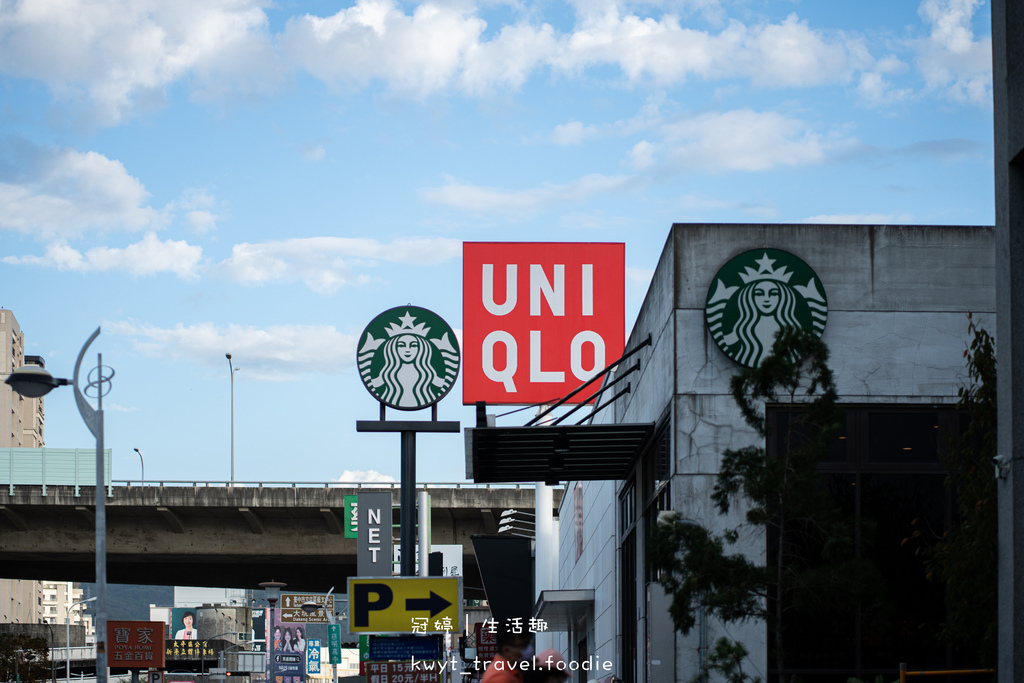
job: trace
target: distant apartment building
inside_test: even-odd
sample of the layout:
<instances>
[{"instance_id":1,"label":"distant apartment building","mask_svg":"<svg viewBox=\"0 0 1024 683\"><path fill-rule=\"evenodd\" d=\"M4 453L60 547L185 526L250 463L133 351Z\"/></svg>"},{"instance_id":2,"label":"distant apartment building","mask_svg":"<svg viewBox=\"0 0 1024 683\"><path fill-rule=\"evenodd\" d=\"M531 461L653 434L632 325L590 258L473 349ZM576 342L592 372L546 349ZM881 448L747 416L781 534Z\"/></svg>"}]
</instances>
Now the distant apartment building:
<instances>
[{"instance_id":1,"label":"distant apartment building","mask_svg":"<svg viewBox=\"0 0 1024 683\"><path fill-rule=\"evenodd\" d=\"M69 607L83 598L83 591L71 582L58 582L16 579L0 579L0 623L13 624L38 624L42 623L63 624L68 614ZM80 609L75 609L70 616L70 624L75 625L84 624L91 631L91 618Z\"/></svg>"},{"instance_id":2,"label":"distant apartment building","mask_svg":"<svg viewBox=\"0 0 1024 683\"><path fill-rule=\"evenodd\" d=\"M5 383L0 390L0 414L5 418L5 424L0 425L0 448L22 447L39 448L44 445L44 398L27 399L17 394ZM16 369L28 365L44 366L44 361L41 356L25 355L25 339L17 320L12 311L0 308L0 362L2 362L2 379L6 380L7 376Z\"/></svg>"},{"instance_id":3,"label":"distant apartment building","mask_svg":"<svg viewBox=\"0 0 1024 683\"><path fill-rule=\"evenodd\" d=\"M82 590L70 582L56 582L37 580L0 578L0 624L63 624L70 605L82 598ZM5 421L0 426L0 448L40 448L44 447L44 399L27 399L14 392L4 383L0 388L0 413ZM2 366L2 380L18 368L27 365L45 366L42 357L25 354L25 337L13 312L6 309L0 309L0 362ZM77 608L71 616L71 625L85 624L91 631L91 617L83 614L83 610Z\"/></svg>"}]
</instances>

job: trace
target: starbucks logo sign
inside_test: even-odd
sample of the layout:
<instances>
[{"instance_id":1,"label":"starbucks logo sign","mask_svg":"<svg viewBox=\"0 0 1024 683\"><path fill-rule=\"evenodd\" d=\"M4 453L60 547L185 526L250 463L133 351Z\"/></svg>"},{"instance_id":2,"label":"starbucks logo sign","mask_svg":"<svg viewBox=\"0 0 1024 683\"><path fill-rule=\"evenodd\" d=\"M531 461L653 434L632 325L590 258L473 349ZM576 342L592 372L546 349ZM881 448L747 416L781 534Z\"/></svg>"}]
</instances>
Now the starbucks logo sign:
<instances>
[{"instance_id":1,"label":"starbucks logo sign","mask_svg":"<svg viewBox=\"0 0 1024 683\"><path fill-rule=\"evenodd\" d=\"M389 407L404 410L415 410L433 405L449 392L458 374L460 363L460 353L457 340L453 331L444 320L429 310L413 306L406 306L388 310L376 316L360 335L358 346L358 367L363 384L374 397Z\"/></svg>"},{"instance_id":2,"label":"starbucks logo sign","mask_svg":"<svg viewBox=\"0 0 1024 683\"><path fill-rule=\"evenodd\" d=\"M717 344L725 354L742 365L755 368L770 351L777 332L784 327L805 329L821 336L826 322L827 302L820 280L808 265L792 254L774 249L759 249L743 253L730 260L719 270L709 289L705 310L708 327Z\"/></svg>"}]
</instances>

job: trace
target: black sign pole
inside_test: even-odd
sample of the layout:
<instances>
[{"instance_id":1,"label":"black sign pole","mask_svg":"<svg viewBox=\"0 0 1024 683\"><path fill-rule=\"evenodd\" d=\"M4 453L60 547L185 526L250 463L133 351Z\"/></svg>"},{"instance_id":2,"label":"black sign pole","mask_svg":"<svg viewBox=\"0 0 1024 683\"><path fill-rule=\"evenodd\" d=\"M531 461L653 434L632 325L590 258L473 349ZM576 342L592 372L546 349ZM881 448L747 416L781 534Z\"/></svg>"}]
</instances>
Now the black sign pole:
<instances>
[{"instance_id":1,"label":"black sign pole","mask_svg":"<svg viewBox=\"0 0 1024 683\"><path fill-rule=\"evenodd\" d=\"M381 402L381 421L356 421L356 432L397 432L401 434L400 532L401 568L401 577L415 577L416 533L416 478L415 445L417 432L448 433L457 433L461 431L461 424L457 421L436 421L436 406L432 414L433 419L428 421L408 420L385 420L383 405Z\"/></svg>"},{"instance_id":2,"label":"black sign pole","mask_svg":"<svg viewBox=\"0 0 1024 683\"><path fill-rule=\"evenodd\" d=\"M415 576L416 529L416 431L402 431L401 436L401 463L400 520L401 576L406 577ZM420 531L425 534L425 529Z\"/></svg>"}]
</instances>

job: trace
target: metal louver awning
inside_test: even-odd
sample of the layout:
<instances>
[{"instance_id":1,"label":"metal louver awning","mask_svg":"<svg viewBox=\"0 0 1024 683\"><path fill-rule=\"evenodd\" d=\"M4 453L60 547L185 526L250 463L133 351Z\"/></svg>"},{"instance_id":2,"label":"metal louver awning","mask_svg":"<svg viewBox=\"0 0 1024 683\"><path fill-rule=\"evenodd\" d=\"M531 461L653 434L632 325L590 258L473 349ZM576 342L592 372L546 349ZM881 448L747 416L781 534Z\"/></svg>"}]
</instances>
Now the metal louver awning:
<instances>
[{"instance_id":1,"label":"metal louver awning","mask_svg":"<svg viewBox=\"0 0 1024 683\"><path fill-rule=\"evenodd\" d=\"M550 483L569 480L576 481L612 480L627 478L632 463L654 434L654 423L627 424L505 427L479 427L465 429L467 477L479 483L544 481Z\"/></svg>"}]
</instances>

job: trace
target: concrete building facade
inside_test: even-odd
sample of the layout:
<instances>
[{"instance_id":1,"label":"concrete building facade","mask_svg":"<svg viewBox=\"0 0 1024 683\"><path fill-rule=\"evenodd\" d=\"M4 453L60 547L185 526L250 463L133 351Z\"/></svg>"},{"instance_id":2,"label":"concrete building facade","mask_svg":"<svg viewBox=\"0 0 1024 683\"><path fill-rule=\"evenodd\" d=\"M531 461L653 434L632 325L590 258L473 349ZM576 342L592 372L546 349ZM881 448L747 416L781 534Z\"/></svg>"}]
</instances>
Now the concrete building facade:
<instances>
[{"instance_id":1,"label":"concrete building facade","mask_svg":"<svg viewBox=\"0 0 1024 683\"><path fill-rule=\"evenodd\" d=\"M710 497L724 449L772 445L747 426L730 394L729 381L742 367L721 350L704 312L719 268L741 253L763 249L781 250L802 259L817 275L829 305L823 334L847 419L841 456L828 463L830 479L850 486L858 512L885 516L879 527L896 534L904 511L893 503L913 489L941 526L950 514L938 454L943 436L960 428L953 410L966 376L964 357L969 311L975 323L996 334L994 229L986 227L805 225L675 225L672 229L625 348L634 349L650 336L651 344L639 352L640 370L631 377L631 390L594 421L655 424L654 436L624 481L568 482L560 505L559 588L593 591L593 601L576 606L569 628L558 635L556 646L574 661L611 662L611 671L627 683L692 680L710 644L722 635L743 642L751 652L744 670L765 680L773 678L764 623L723 623L709 618L685 636L675 632L667 611L669 602L646 565L646 538L660 511L669 510L716 532L739 525L742 511L735 508L727 519L719 515ZM917 637L904 639L873 630L874 624L832 622L832 641L818 632L831 659L801 656L786 668L807 680L874 679L874 672L895 671L903 657L944 657ZM879 539L877 553L885 565L898 617L935 607L926 601L910 602L902 585L916 585L918 565L887 537ZM756 532L743 535L735 550L762 561L767 555L765 539Z\"/></svg>"},{"instance_id":2,"label":"concrete building facade","mask_svg":"<svg viewBox=\"0 0 1024 683\"><path fill-rule=\"evenodd\" d=\"M0 430L0 448L20 447L37 448L44 446L44 398L27 399L17 394L5 383L0 390L0 413L6 417L5 424ZM2 363L2 380L6 380L11 372L26 365L45 365L42 357L25 354L25 337L12 311L0 308L0 363Z\"/></svg>"}]
</instances>

